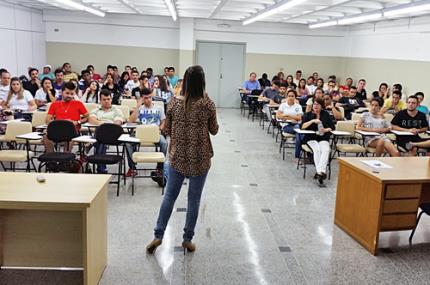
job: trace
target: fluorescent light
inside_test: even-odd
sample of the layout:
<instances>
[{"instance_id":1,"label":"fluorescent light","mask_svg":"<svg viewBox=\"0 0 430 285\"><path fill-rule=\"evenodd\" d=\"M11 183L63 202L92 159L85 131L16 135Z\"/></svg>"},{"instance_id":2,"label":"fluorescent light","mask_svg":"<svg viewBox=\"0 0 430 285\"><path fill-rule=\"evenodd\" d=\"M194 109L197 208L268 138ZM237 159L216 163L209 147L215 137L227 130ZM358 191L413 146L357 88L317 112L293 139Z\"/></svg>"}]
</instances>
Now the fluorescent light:
<instances>
[{"instance_id":1,"label":"fluorescent light","mask_svg":"<svg viewBox=\"0 0 430 285\"><path fill-rule=\"evenodd\" d=\"M92 8L70 0L57 0L55 1L66 6L79 10L91 13L98 16L103 17L105 16L105 13L103 12Z\"/></svg>"},{"instance_id":2,"label":"fluorescent light","mask_svg":"<svg viewBox=\"0 0 430 285\"><path fill-rule=\"evenodd\" d=\"M263 19L279 13L285 10L306 2L308 0L291 0L287 1L281 1L265 10L262 11L264 12L259 13L255 16L253 16L242 22L243 25L247 25L257 21L259 21Z\"/></svg>"},{"instance_id":3,"label":"fluorescent light","mask_svg":"<svg viewBox=\"0 0 430 285\"><path fill-rule=\"evenodd\" d=\"M176 9L172 1L174 0L164 0L167 7L174 21L178 20L177 19L177 14Z\"/></svg>"},{"instance_id":4,"label":"fluorescent light","mask_svg":"<svg viewBox=\"0 0 430 285\"><path fill-rule=\"evenodd\" d=\"M426 11L426 10L430 10L430 5L429 1L422 1L423 3L419 2L415 2L408 4L404 5L400 5L397 7L391 8L384 10L384 16L388 17L400 15L405 14L409 14Z\"/></svg>"},{"instance_id":5,"label":"fluorescent light","mask_svg":"<svg viewBox=\"0 0 430 285\"><path fill-rule=\"evenodd\" d=\"M318 23L309 25L308 27L311 29L321 28L326 27L333 26L337 25L337 21L335 20L331 21L330 21Z\"/></svg>"},{"instance_id":6,"label":"fluorescent light","mask_svg":"<svg viewBox=\"0 0 430 285\"><path fill-rule=\"evenodd\" d=\"M377 12L375 13L367 14L356 16L342 18L338 20L338 25L346 25L355 23L364 22L375 20L382 18L382 12Z\"/></svg>"}]
</instances>

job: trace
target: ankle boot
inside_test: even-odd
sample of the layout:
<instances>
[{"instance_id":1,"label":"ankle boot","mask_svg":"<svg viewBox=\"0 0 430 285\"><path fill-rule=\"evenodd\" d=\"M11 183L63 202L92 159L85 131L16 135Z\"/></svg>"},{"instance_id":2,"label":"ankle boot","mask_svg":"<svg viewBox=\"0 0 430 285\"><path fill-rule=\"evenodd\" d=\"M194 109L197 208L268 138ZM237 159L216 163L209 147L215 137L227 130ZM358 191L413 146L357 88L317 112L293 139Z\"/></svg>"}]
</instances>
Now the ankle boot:
<instances>
[{"instance_id":1,"label":"ankle boot","mask_svg":"<svg viewBox=\"0 0 430 285\"><path fill-rule=\"evenodd\" d=\"M151 243L146 246L146 249L147 253L152 254L154 253L158 246L160 246L162 244L162 240L158 239L154 239Z\"/></svg>"}]
</instances>

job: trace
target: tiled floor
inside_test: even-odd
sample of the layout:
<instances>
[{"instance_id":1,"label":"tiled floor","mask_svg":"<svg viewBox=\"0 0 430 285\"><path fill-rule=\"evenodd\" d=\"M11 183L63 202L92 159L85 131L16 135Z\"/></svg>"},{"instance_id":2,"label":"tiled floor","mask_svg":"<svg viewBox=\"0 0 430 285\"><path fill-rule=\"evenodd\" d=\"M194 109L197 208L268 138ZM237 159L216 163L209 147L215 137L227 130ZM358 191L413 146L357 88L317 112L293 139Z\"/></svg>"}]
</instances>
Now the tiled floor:
<instances>
[{"instance_id":1,"label":"tiled floor","mask_svg":"<svg viewBox=\"0 0 430 285\"><path fill-rule=\"evenodd\" d=\"M100 284L338 284L427 284L430 277L430 217L424 217L415 236L413 248L408 247L409 231L381 234L380 247L391 249L373 256L333 224L337 170L337 162L333 163L332 179L325 188L318 187L312 178L313 168L305 180L292 162L291 154L283 161L273 138L254 122L241 117L239 110L219 110L220 133L213 139L215 155L202 199L201 210L194 240L198 248L196 252L185 256L180 247L183 226L185 221L186 184L177 202L163 243L154 256L145 254L145 245L152 240L152 232L162 198L160 188L150 180L139 179L136 194L132 198L130 184L123 189L119 197L115 196L114 185L109 193L108 242L108 264Z\"/></svg>"}]
</instances>

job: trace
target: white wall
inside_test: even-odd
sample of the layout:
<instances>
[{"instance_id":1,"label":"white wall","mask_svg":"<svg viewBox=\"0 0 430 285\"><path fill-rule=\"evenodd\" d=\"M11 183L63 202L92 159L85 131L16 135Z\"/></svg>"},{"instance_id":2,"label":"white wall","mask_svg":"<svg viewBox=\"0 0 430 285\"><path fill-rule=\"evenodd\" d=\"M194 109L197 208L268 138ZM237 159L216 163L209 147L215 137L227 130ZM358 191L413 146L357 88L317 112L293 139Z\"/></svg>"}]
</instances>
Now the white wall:
<instances>
[{"instance_id":1,"label":"white wall","mask_svg":"<svg viewBox=\"0 0 430 285\"><path fill-rule=\"evenodd\" d=\"M46 63L46 51L45 26L43 22L43 18L42 11L33 9L28 9L21 6L8 4L0 2L0 37L1 41L0 48L0 66L9 70L12 75L27 75L27 67L36 67L40 69Z\"/></svg>"}]
</instances>

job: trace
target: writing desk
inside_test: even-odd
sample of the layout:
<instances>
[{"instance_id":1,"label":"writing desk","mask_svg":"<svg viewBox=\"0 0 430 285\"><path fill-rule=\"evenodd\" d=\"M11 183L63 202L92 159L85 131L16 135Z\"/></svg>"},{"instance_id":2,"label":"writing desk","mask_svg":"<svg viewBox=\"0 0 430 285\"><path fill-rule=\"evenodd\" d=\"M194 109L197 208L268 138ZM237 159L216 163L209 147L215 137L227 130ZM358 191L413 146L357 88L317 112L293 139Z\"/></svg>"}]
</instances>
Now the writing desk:
<instances>
[{"instance_id":1,"label":"writing desk","mask_svg":"<svg viewBox=\"0 0 430 285\"><path fill-rule=\"evenodd\" d=\"M377 253L379 233L385 231L412 230L416 225L416 220L419 204L430 201L430 159L426 157L395 157L361 158L349 157L347 158L338 158L339 168L335 212L335 224L347 233L375 256ZM372 168L363 163L362 160L378 160L393 167L385 169Z\"/></svg>"},{"instance_id":2,"label":"writing desk","mask_svg":"<svg viewBox=\"0 0 430 285\"><path fill-rule=\"evenodd\" d=\"M0 175L0 265L2 269L68 269L83 270L84 276L83 284L97 284L103 273L107 260L107 185L110 179L110 175L98 175L43 173L46 180L43 184L36 181L36 177L41 173L11 173L5 172Z\"/></svg>"}]
</instances>

